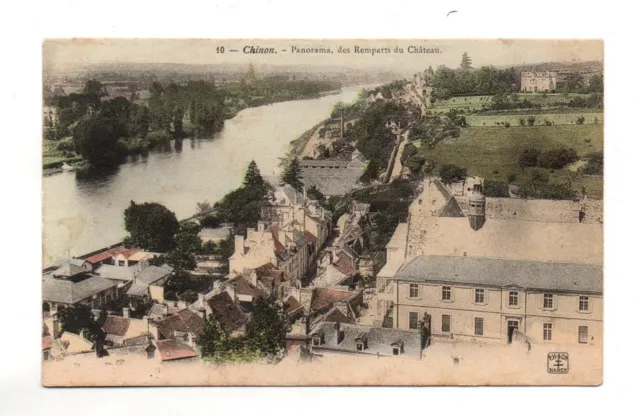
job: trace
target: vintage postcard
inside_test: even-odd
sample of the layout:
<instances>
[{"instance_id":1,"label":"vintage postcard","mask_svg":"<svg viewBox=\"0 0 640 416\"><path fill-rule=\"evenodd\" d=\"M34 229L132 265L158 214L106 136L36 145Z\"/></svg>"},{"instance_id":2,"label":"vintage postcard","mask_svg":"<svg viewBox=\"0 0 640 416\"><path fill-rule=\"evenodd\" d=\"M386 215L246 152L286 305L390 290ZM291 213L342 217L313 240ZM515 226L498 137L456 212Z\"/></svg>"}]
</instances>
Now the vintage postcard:
<instances>
[{"instance_id":1,"label":"vintage postcard","mask_svg":"<svg viewBox=\"0 0 640 416\"><path fill-rule=\"evenodd\" d=\"M604 121L603 42L599 40L390 40L50 39L43 42L43 158L42 377L44 386L399 385L600 385L603 372L603 175Z\"/></svg>"}]
</instances>

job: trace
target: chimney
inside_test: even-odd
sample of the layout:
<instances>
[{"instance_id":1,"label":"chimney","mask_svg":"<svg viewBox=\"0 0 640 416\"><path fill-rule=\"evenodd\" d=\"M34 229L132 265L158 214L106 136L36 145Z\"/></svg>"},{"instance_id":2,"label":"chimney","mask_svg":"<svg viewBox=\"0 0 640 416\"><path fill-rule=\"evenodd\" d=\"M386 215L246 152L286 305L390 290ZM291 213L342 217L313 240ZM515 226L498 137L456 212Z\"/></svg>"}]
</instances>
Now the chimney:
<instances>
[{"instance_id":1,"label":"chimney","mask_svg":"<svg viewBox=\"0 0 640 416\"><path fill-rule=\"evenodd\" d=\"M130 309L128 307L124 307L122 310L123 319L124 318L129 318L129 313Z\"/></svg>"},{"instance_id":2,"label":"chimney","mask_svg":"<svg viewBox=\"0 0 640 416\"><path fill-rule=\"evenodd\" d=\"M234 239L235 247L234 255L235 254L236 255L240 254L244 255L244 237L241 235L236 235Z\"/></svg>"},{"instance_id":3,"label":"chimney","mask_svg":"<svg viewBox=\"0 0 640 416\"><path fill-rule=\"evenodd\" d=\"M344 335L344 333L340 327L340 323L339 322L335 322L334 324L335 336L336 345L338 345L342 342Z\"/></svg>"},{"instance_id":4,"label":"chimney","mask_svg":"<svg viewBox=\"0 0 640 416\"><path fill-rule=\"evenodd\" d=\"M264 232L266 228L266 223L263 221L258 221L257 226L257 231L260 232Z\"/></svg>"},{"instance_id":5,"label":"chimney","mask_svg":"<svg viewBox=\"0 0 640 416\"><path fill-rule=\"evenodd\" d=\"M306 187L303 186L303 202L307 200L307 192Z\"/></svg>"},{"instance_id":6,"label":"chimney","mask_svg":"<svg viewBox=\"0 0 640 416\"><path fill-rule=\"evenodd\" d=\"M282 245L286 247L286 234L284 230L278 229L278 240Z\"/></svg>"},{"instance_id":7,"label":"chimney","mask_svg":"<svg viewBox=\"0 0 640 416\"><path fill-rule=\"evenodd\" d=\"M205 299L205 294L203 293L198 293L198 302L200 305L204 305Z\"/></svg>"},{"instance_id":8,"label":"chimney","mask_svg":"<svg viewBox=\"0 0 640 416\"><path fill-rule=\"evenodd\" d=\"M258 284L258 278L257 273L255 269L254 268L251 272L250 276L251 282L254 286L257 286Z\"/></svg>"},{"instance_id":9,"label":"chimney","mask_svg":"<svg viewBox=\"0 0 640 416\"><path fill-rule=\"evenodd\" d=\"M231 284L227 284L225 289L226 291L234 302L237 301L236 295L236 291L235 287Z\"/></svg>"},{"instance_id":10,"label":"chimney","mask_svg":"<svg viewBox=\"0 0 640 416\"><path fill-rule=\"evenodd\" d=\"M56 339L59 335L59 321L57 317L54 317L52 320L52 335L53 339Z\"/></svg>"}]
</instances>

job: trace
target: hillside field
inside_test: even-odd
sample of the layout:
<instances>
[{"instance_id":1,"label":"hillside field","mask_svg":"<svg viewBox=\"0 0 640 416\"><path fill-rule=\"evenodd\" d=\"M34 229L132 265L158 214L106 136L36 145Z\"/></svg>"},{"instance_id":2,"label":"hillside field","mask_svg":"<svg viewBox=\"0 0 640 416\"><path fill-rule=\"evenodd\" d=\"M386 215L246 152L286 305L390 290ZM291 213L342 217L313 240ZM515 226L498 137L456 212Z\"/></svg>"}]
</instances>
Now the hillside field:
<instances>
[{"instance_id":1,"label":"hillside field","mask_svg":"<svg viewBox=\"0 0 640 416\"><path fill-rule=\"evenodd\" d=\"M545 121L549 121L555 125L577 125L577 119L581 116L585 117L584 124L602 124L604 117L602 112L594 112L584 112L553 114L533 114L525 112L518 115L511 114L507 115L484 115L480 114L467 116L466 120L469 126L476 127L487 127L496 126L495 123L506 122L510 124L511 128L520 126L519 119L524 118L526 122L528 117L533 115L536 118L534 126L541 126L545 127Z\"/></svg>"},{"instance_id":2,"label":"hillside field","mask_svg":"<svg viewBox=\"0 0 640 416\"><path fill-rule=\"evenodd\" d=\"M424 147L419 150L421 154L438 165L451 164L466 168L469 175L506 181L511 173L522 176L523 172L518 165L519 155L527 148L535 148L541 151L564 147L574 148L580 157L584 157L591 153L603 150L603 125L565 125L522 127L463 127L459 138L449 138L439 143L431 151ZM602 198L602 176L584 176L567 170L555 171L548 170L552 180L564 180L571 178L574 189L579 190L584 186L590 198Z\"/></svg>"}]
</instances>

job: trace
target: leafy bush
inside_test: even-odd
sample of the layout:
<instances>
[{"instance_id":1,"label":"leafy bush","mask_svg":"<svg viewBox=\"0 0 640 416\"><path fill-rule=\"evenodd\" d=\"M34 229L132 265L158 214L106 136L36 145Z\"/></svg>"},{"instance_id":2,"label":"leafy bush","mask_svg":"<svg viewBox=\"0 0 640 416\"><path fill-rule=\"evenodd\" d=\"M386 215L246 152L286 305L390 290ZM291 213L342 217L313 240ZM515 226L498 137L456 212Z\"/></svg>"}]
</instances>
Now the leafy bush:
<instances>
[{"instance_id":1,"label":"leafy bush","mask_svg":"<svg viewBox=\"0 0 640 416\"><path fill-rule=\"evenodd\" d=\"M213 214L209 214L200 219L200 225L205 228L216 228L220 226L221 222L219 218L215 215Z\"/></svg>"},{"instance_id":2,"label":"leafy bush","mask_svg":"<svg viewBox=\"0 0 640 416\"><path fill-rule=\"evenodd\" d=\"M583 125L585 121L585 117L583 116L581 116L577 118L576 123L579 125Z\"/></svg>"},{"instance_id":3,"label":"leafy bush","mask_svg":"<svg viewBox=\"0 0 640 416\"><path fill-rule=\"evenodd\" d=\"M571 148L563 148L559 149L556 149L544 152L540 157L538 163L540 167L552 169L561 169L568 164L572 163L578 160L579 158L575 149Z\"/></svg>"},{"instance_id":4,"label":"leafy bush","mask_svg":"<svg viewBox=\"0 0 640 416\"><path fill-rule=\"evenodd\" d=\"M529 116L531 117L528 117L527 121L529 126L534 126L536 119L534 116Z\"/></svg>"},{"instance_id":5,"label":"leafy bush","mask_svg":"<svg viewBox=\"0 0 640 416\"><path fill-rule=\"evenodd\" d=\"M509 197L509 188L508 184L503 182L490 180L486 179L483 183L483 195L490 197Z\"/></svg>"},{"instance_id":6,"label":"leafy bush","mask_svg":"<svg viewBox=\"0 0 640 416\"><path fill-rule=\"evenodd\" d=\"M602 175L604 168L604 163L603 152L599 152L589 156L587 164L584 169L584 173L592 175Z\"/></svg>"},{"instance_id":7,"label":"leafy bush","mask_svg":"<svg viewBox=\"0 0 640 416\"><path fill-rule=\"evenodd\" d=\"M57 151L73 151L75 150L75 146L73 140L73 138L69 137L59 141L56 146Z\"/></svg>"},{"instance_id":8,"label":"leafy bush","mask_svg":"<svg viewBox=\"0 0 640 416\"><path fill-rule=\"evenodd\" d=\"M467 173L466 168L461 168L452 164L449 164L441 166L440 171L440 177L444 184L450 184L457 181L462 181L467 177Z\"/></svg>"},{"instance_id":9,"label":"leafy bush","mask_svg":"<svg viewBox=\"0 0 640 416\"><path fill-rule=\"evenodd\" d=\"M540 155L540 151L534 148L530 148L524 150L520 156L518 162L521 169L537 166L538 162L538 159Z\"/></svg>"}]
</instances>

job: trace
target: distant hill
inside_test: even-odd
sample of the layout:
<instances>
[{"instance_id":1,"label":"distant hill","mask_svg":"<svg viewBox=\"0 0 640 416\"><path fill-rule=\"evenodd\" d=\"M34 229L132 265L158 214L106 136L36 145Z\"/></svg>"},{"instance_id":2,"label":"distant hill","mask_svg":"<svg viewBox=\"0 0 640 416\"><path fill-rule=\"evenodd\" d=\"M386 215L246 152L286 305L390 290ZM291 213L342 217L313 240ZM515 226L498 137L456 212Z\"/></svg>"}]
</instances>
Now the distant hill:
<instances>
[{"instance_id":1,"label":"distant hill","mask_svg":"<svg viewBox=\"0 0 640 416\"><path fill-rule=\"evenodd\" d=\"M603 61L564 61L562 62L545 62L519 65L501 66L501 68L509 68L513 67L519 73L529 71L542 71L565 72L603 72Z\"/></svg>"}]
</instances>

